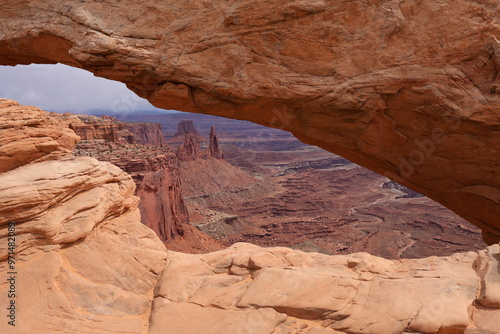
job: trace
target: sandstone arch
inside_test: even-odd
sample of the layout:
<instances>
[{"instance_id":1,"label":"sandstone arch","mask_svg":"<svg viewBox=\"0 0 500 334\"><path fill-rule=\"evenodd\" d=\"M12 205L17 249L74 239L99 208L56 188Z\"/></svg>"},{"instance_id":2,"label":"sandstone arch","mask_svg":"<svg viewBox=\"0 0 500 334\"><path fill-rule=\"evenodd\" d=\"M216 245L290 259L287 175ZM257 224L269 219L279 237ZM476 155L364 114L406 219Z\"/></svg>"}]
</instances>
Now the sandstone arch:
<instances>
[{"instance_id":1,"label":"sandstone arch","mask_svg":"<svg viewBox=\"0 0 500 334\"><path fill-rule=\"evenodd\" d=\"M416 190L443 204L482 229L485 242L490 243L500 242L500 178L499 174L500 122L500 6L496 1L484 0L431 1L367 0L362 1L304 0L262 2L257 0L208 2L203 0L154 2L124 0L111 3L86 0L10 1L0 9L0 64L61 63L86 69L97 75L126 83L128 87L158 107L205 113L251 121L288 130L300 139L334 152Z\"/></svg>"}]
</instances>

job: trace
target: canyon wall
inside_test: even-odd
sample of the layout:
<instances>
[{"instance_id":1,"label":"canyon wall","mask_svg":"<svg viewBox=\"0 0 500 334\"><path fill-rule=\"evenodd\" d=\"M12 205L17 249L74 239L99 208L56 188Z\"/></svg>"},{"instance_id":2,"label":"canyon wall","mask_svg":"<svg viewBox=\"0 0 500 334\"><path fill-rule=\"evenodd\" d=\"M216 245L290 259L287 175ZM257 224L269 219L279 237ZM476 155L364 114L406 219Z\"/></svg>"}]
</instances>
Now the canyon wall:
<instances>
[{"instance_id":1,"label":"canyon wall","mask_svg":"<svg viewBox=\"0 0 500 334\"><path fill-rule=\"evenodd\" d=\"M130 144L135 144L157 146L161 146L166 144L160 124L154 123L126 123L127 128L133 135L133 140Z\"/></svg>"},{"instance_id":2,"label":"canyon wall","mask_svg":"<svg viewBox=\"0 0 500 334\"><path fill-rule=\"evenodd\" d=\"M179 161L176 155L164 140L160 124L154 123L130 123L120 122L116 118L107 116L97 117L93 116L51 113L51 115L80 135L83 140L75 147L75 154L79 156L90 156L112 163L131 175L136 185L135 195L140 198L139 207L142 223L154 230L159 237L169 249L194 253L218 250L222 248L216 241L200 232L189 224L189 215L183 199L179 169Z\"/></svg>"},{"instance_id":3,"label":"canyon wall","mask_svg":"<svg viewBox=\"0 0 500 334\"><path fill-rule=\"evenodd\" d=\"M0 10L0 65L58 62L88 70L99 76L123 82L131 89L158 107L211 114L246 120L289 131L302 141L322 147L382 174L441 203L482 229L484 240L490 244L500 241L500 179L498 175L500 143L500 59L500 6L494 0L382 0L366 1L326 0L304 1L275 0L268 2L254 0L215 2L197 0L186 2L164 1L155 3L128 0L112 3L83 0L9 1Z\"/></svg>"},{"instance_id":4,"label":"canyon wall","mask_svg":"<svg viewBox=\"0 0 500 334\"><path fill-rule=\"evenodd\" d=\"M115 117L105 115L100 117L89 115L74 115L70 113L64 113L65 119L61 120L69 125L71 129L84 140L103 139L109 142L124 144L133 144L159 146L166 144L160 124L152 123L126 123L118 121ZM52 113L52 116L57 117L56 113Z\"/></svg>"}]
</instances>

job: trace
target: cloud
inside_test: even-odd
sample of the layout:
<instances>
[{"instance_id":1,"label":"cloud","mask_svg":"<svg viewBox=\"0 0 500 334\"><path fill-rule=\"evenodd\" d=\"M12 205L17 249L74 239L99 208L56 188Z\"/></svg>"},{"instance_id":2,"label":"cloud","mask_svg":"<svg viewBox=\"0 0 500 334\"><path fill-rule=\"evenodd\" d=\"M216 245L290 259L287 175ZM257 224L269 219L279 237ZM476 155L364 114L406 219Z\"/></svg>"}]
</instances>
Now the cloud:
<instances>
[{"instance_id":1,"label":"cloud","mask_svg":"<svg viewBox=\"0 0 500 334\"><path fill-rule=\"evenodd\" d=\"M48 65L34 64L30 65L19 65L14 67L6 66L0 66L0 97L16 100L22 104L34 106L50 111L80 113L88 114L98 111L105 111L109 114L126 114L141 111L160 111L146 100L139 97L132 92L122 83L93 76L90 72L60 64Z\"/></svg>"}]
</instances>

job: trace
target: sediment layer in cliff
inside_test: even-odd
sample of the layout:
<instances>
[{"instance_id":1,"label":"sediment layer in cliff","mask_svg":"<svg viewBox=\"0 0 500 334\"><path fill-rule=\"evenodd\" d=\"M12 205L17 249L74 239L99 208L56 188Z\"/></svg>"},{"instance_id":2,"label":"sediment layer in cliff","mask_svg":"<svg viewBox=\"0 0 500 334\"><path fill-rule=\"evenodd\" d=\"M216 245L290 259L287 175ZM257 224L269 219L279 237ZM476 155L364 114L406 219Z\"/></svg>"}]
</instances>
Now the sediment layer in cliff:
<instances>
[{"instance_id":1,"label":"sediment layer in cliff","mask_svg":"<svg viewBox=\"0 0 500 334\"><path fill-rule=\"evenodd\" d=\"M110 162L119 167L131 175L136 185L135 195L140 197L139 207L143 224L153 229L162 241L171 249L189 252L205 252L222 249L216 241L193 228L189 224L189 213L184 203L179 170L179 162L176 155L164 141L160 125L155 123L123 123L112 117L104 116L100 118L91 116L64 114L64 116L53 114L75 131L83 135L83 140L75 147L75 154L81 156L91 156L101 160Z\"/></svg>"},{"instance_id":2,"label":"sediment layer in cliff","mask_svg":"<svg viewBox=\"0 0 500 334\"><path fill-rule=\"evenodd\" d=\"M180 143L184 142L186 135L188 134L192 137L198 142L202 142L205 141L205 140L196 128L193 121L191 120L183 120L178 123L178 125L177 130L173 136L172 138L168 139L168 143Z\"/></svg>"},{"instance_id":3,"label":"sediment layer in cliff","mask_svg":"<svg viewBox=\"0 0 500 334\"><path fill-rule=\"evenodd\" d=\"M75 115L70 113L66 113L61 117L55 113L52 113L53 116L58 118L65 123L80 136L82 140L93 140L100 139L117 144L133 144L153 146L161 146L166 144L160 124L154 123L142 123L122 122L114 117L105 115L100 117L89 115Z\"/></svg>"}]
</instances>

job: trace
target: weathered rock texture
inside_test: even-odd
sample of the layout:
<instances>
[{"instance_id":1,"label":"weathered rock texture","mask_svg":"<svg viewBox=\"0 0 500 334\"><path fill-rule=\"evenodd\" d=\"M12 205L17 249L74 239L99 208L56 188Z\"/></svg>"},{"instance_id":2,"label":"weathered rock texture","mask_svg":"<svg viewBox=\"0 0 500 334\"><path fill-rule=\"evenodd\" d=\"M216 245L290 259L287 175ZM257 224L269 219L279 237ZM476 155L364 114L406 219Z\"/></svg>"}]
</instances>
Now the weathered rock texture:
<instances>
[{"instance_id":1,"label":"weathered rock texture","mask_svg":"<svg viewBox=\"0 0 500 334\"><path fill-rule=\"evenodd\" d=\"M154 230L159 237L169 249L188 252L205 252L217 250L223 248L217 242L189 225L189 217L187 209L184 203L179 170L179 162L176 155L169 146L165 144L160 124L150 123L123 123L112 117L104 116L100 118L92 116L66 114L62 115L51 113L65 124L80 132L84 139L76 146L75 155L90 156L113 163L131 175L136 185L135 195L140 197L139 207L141 214L142 223Z\"/></svg>"},{"instance_id":2,"label":"weathered rock texture","mask_svg":"<svg viewBox=\"0 0 500 334\"><path fill-rule=\"evenodd\" d=\"M195 135L188 132L184 136L184 140L182 144L178 148L176 153L179 160L182 161L192 161L197 159L201 159L203 156L202 152L200 148L198 140Z\"/></svg>"},{"instance_id":3,"label":"weathered rock texture","mask_svg":"<svg viewBox=\"0 0 500 334\"><path fill-rule=\"evenodd\" d=\"M73 144L56 144L37 161L26 159L23 150L19 150L20 162L16 167L9 161L3 162L0 180L0 274L10 272L7 259L7 226L11 221L16 223L15 269L17 318L15 328L2 321L0 327L2 333L40 334L51 333L152 333L263 334L267 333L324 334L333 333L380 334L413 332L422 333L498 333L500 305L499 285L500 279L500 244L481 251L415 260L390 261L361 253L342 256L329 256L281 248L263 248L247 244L237 244L223 251L200 255L189 255L167 251L153 231L141 223L132 178L116 166L88 157L73 157L67 150L73 147L75 136L64 130ZM0 100L0 124L16 133L26 133L33 123L38 125L32 139L50 137L57 132L57 121L36 108L19 106L12 101ZM0 305L7 305L9 285L4 280L0 284ZM2 132L0 148L10 144L11 132ZM55 151L63 151L65 155L53 160ZM22 124L11 115L24 115Z\"/></svg>"},{"instance_id":4,"label":"weathered rock texture","mask_svg":"<svg viewBox=\"0 0 500 334\"><path fill-rule=\"evenodd\" d=\"M26 108L20 107L16 101L0 99L0 108L2 112L0 126L0 172L4 172L21 166L29 163L47 160L53 160L62 157L67 156L75 145L79 138L74 132L69 129L64 129L58 125L57 121L47 116L46 112L35 108Z\"/></svg>"},{"instance_id":5,"label":"weathered rock texture","mask_svg":"<svg viewBox=\"0 0 500 334\"><path fill-rule=\"evenodd\" d=\"M150 3L127 0L111 4L89 0L9 1L0 10L0 64L53 63L58 62L86 69L100 76L124 82L127 86L159 107L211 114L247 120L290 131L301 140L327 149L382 174L436 200L481 228L487 243L500 242L500 182L499 171L500 129L500 6L496 0L385 0L361 1L331 0L297 1L277 0L266 2L255 0L216 2L196 1L182 2L169 1Z\"/></svg>"},{"instance_id":6,"label":"weathered rock texture","mask_svg":"<svg viewBox=\"0 0 500 334\"><path fill-rule=\"evenodd\" d=\"M127 128L133 135L134 140L133 140L132 144L159 146L165 145L166 143L160 124L156 123L126 123Z\"/></svg>"},{"instance_id":7,"label":"weathered rock texture","mask_svg":"<svg viewBox=\"0 0 500 334\"><path fill-rule=\"evenodd\" d=\"M223 159L224 156L222 151L220 147L219 146L218 138L214 126L212 126L210 130L209 139L208 155L217 159Z\"/></svg>"},{"instance_id":8,"label":"weathered rock texture","mask_svg":"<svg viewBox=\"0 0 500 334\"><path fill-rule=\"evenodd\" d=\"M226 250L204 255L170 254L166 268L156 290L151 319L150 333L163 333L168 326L170 333L280 333L328 334L341 333L391 334L402 333L497 333L500 327L498 286L499 244L478 253L471 252L444 257L433 257L424 259L391 261L360 253L343 256L330 256L314 253L306 253L285 248L263 248L247 244L236 244Z\"/></svg>"},{"instance_id":9,"label":"weathered rock texture","mask_svg":"<svg viewBox=\"0 0 500 334\"><path fill-rule=\"evenodd\" d=\"M212 126L210 130L208 147L203 152L200 147L200 142L202 138L194 126L192 121L181 121L179 124L179 130L171 140L182 136L183 138L182 144L179 146L176 153L179 160L184 162L197 160L198 159L208 159L212 158L219 159L223 159L223 153L219 145L217 135L215 131L215 127ZM178 135L184 127L188 129L183 135ZM181 125L183 124L189 124L189 126Z\"/></svg>"},{"instance_id":10,"label":"weathered rock texture","mask_svg":"<svg viewBox=\"0 0 500 334\"><path fill-rule=\"evenodd\" d=\"M51 113L52 116L57 118L65 123L80 136L82 140L87 140L102 139L108 142L112 142L118 144L133 144L159 146L166 144L160 124L154 123L127 123L118 121L115 117L105 115L101 117L86 115L75 115L68 113L64 113L62 119L57 113Z\"/></svg>"},{"instance_id":11,"label":"weathered rock texture","mask_svg":"<svg viewBox=\"0 0 500 334\"><path fill-rule=\"evenodd\" d=\"M53 333L61 331L69 333L147 333L153 290L164 267L167 256L164 246L151 230L140 222L137 197L133 196L135 186L131 177L114 165L87 157L73 157L68 149L75 147L77 135L40 109L20 106L13 101L0 99L0 124L11 131L0 133L0 146L3 153L11 144L12 134L23 135L24 140L16 144L23 148L16 151L16 164L1 160L0 187L0 270L3 276L12 271L7 262L7 223L15 222L16 319L16 326L12 327L5 321L0 322L0 333ZM26 157L25 152L33 146L41 147L49 141L51 150L37 150L37 161ZM0 284L2 308L9 303L8 294L9 286L3 277ZM62 132L70 139L59 142L49 139L60 138ZM55 152L64 152L63 156L57 155L57 161Z\"/></svg>"},{"instance_id":12,"label":"weathered rock texture","mask_svg":"<svg viewBox=\"0 0 500 334\"><path fill-rule=\"evenodd\" d=\"M191 120L182 120L182 121L178 123L178 128L176 132L173 137L168 140L169 143L181 143L183 142L185 137L188 133L193 137L199 142L200 142L205 140L198 131L195 127L193 121Z\"/></svg>"}]
</instances>

